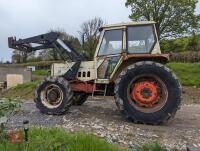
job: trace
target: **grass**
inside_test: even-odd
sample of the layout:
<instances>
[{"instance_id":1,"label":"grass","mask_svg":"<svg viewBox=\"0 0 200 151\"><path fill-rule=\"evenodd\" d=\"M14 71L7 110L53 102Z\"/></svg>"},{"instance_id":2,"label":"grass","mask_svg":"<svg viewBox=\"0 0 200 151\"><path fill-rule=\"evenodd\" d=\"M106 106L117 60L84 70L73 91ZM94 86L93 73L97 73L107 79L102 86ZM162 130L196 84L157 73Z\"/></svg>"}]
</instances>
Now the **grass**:
<instances>
[{"instance_id":1,"label":"grass","mask_svg":"<svg viewBox=\"0 0 200 151\"><path fill-rule=\"evenodd\" d=\"M200 87L200 63L173 63L175 62L167 64L168 67L173 70L180 80L182 84L182 85L187 86L195 86Z\"/></svg>"},{"instance_id":2,"label":"grass","mask_svg":"<svg viewBox=\"0 0 200 151\"><path fill-rule=\"evenodd\" d=\"M34 95L34 92L37 86L39 85L40 81L33 81L35 82L30 82L22 84L20 84L15 87L9 89L3 92L2 95L4 97L19 97L23 99L32 99Z\"/></svg>"},{"instance_id":3,"label":"grass","mask_svg":"<svg viewBox=\"0 0 200 151\"><path fill-rule=\"evenodd\" d=\"M62 150L67 151L129 151L116 145L110 144L108 143L104 140L96 137L96 136L88 134L82 132L74 134L69 134L65 129L61 128L31 128L29 132L29 141L19 145L14 144L10 144L7 140L1 141L0 142L0 150L3 151L22 151L20 150L27 151L33 151L37 150L46 151L58 151Z\"/></svg>"},{"instance_id":4,"label":"grass","mask_svg":"<svg viewBox=\"0 0 200 151\"><path fill-rule=\"evenodd\" d=\"M114 144L110 144L103 139L90 134L84 133L86 132L81 132L72 134L67 132L64 128L44 128L40 127L42 128L32 128L29 130L28 137L29 142L24 142L21 144L13 144L9 143L6 139L1 140L0 143L0 150L3 151L33 151L37 150L46 151L61 151L59 150L66 151L132 151L130 150L137 151L167 151L167 149L166 149L157 143L147 144L141 146L135 149L127 149L123 148L118 145Z\"/></svg>"},{"instance_id":5,"label":"grass","mask_svg":"<svg viewBox=\"0 0 200 151\"><path fill-rule=\"evenodd\" d=\"M48 70L34 70L36 71L32 71L32 73L33 75L46 76L50 75L50 71Z\"/></svg>"}]
</instances>

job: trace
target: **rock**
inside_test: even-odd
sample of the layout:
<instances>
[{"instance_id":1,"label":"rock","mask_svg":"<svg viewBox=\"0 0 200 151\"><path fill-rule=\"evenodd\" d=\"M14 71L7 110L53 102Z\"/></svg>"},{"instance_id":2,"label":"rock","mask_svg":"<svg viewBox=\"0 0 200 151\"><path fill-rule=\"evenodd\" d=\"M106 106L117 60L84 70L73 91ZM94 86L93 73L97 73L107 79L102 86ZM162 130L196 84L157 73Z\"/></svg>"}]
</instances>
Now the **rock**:
<instances>
[{"instance_id":1,"label":"rock","mask_svg":"<svg viewBox=\"0 0 200 151\"><path fill-rule=\"evenodd\" d=\"M129 148L136 150L140 147L139 145L135 144L129 144Z\"/></svg>"},{"instance_id":2,"label":"rock","mask_svg":"<svg viewBox=\"0 0 200 151\"><path fill-rule=\"evenodd\" d=\"M113 128L109 127L107 127L107 131L108 130L113 132L115 130Z\"/></svg>"},{"instance_id":3,"label":"rock","mask_svg":"<svg viewBox=\"0 0 200 151\"><path fill-rule=\"evenodd\" d=\"M124 128L127 130L131 129L127 126Z\"/></svg>"},{"instance_id":4,"label":"rock","mask_svg":"<svg viewBox=\"0 0 200 151\"><path fill-rule=\"evenodd\" d=\"M200 151L200 147L188 146L187 147L187 151Z\"/></svg>"},{"instance_id":5,"label":"rock","mask_svg":"<svg viewBox=\"0 0 200 151\"><path fill-rule=\"evenodd\" d=\"M5 117L0 117L0 125L3 124L5 124L8 120L8 118L4 116Z\"/></svg>"},{"instance_id":6,"label":"rock","mask_svg":"<svg viewBox=\"0 0 200 151\"><path fill-rule=\"evenodd\" d=\"M83 124L79 125L80 127L85 128L85 125L81 125Z\"/></svg>"},{"instance_id":7,"label":"rock","mask_svg":"<svg viewBox=\"0 0 200 151\"><path fill-rule=\"evenodd\" d=\"M141 133L137 134L140 136L144 136L145 135Z\"/></svg>"},{"instance_id":8,"label":"rock","mask_svg":"<svg viewBox=\"0 0 200 151\"><path fill-rule=\"evenodd\" d=\"M152 137L159 138L159 136L155 134L151 135Z\"/></svg>"},{"instance_id":9,"label":"rock","mask_svg":"<svg viewBox=\"0 0 200 151\"><path fill-rule=\"evenodd\" d=\"M101 126L96 124L92 126L92 128L97 129L103 129L103 126Z\"/></svg>"},{"instance_id":10,"label":"rock","mask_svg":"<svg viewBox=\"0 0 200 151\"><path fill-rule=\"evenodd\" d=\"M116 143L117 141L118 143L118 140L116 136L112 136L112 142Z\"/></svg>"},{"instance_id":11,"label":"rock","mask_svg":"<svg viewBox=\"0 0 200 151\"><path fill-rule=\"evenodd\" d=\"M106 137L105 136L105 134L101 133L100 136L102 138Z\"/></svg>"}]
</instances>

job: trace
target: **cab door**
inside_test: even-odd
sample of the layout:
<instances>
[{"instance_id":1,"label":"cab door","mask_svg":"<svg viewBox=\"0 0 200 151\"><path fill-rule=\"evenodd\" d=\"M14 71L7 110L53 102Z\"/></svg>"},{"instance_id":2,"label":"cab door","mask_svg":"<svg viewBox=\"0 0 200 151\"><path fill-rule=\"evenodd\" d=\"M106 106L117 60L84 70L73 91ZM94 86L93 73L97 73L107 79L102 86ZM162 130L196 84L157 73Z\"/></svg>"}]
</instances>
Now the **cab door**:
<instances>
[{"instance_id":1,"label":"cab door","mask_svg":"<svg viewBox=\"0 0 200 151\"><path fill-rule=\"evenodd\" d=\"M125 31L124 29L126 28L117 28L113 29L108 29L104 30L103 36L100 41L101 41L100 46L99 44L98 50L96 54L96 64L97 80L102 81L102 79L105 83L105 81L109 82L109 80L112 76L115 70L120 63L122 58L121 53L122 55L123 50L125 50L124 47Z\"/></svg>"}]
</instances>

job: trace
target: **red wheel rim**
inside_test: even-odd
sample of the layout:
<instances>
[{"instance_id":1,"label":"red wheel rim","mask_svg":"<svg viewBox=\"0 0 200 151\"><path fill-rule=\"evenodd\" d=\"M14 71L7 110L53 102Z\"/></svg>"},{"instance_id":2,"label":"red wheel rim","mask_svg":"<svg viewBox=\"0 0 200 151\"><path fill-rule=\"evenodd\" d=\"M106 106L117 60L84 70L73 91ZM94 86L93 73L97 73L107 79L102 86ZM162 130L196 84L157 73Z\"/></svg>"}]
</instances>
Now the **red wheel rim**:
<instances>
[{"instance_id":1,"label":"red wheel rim","mask_svg":"<svg viewBox=\"0 0 200 151\"><path fill-rule=\"evenodd\" d=\"M139 103L147 105L148 105L152 104L151 105L156 103L160 97L158 93L159 86L155 83L150 81L144 81L142 82L138 82L132 85L131 98Z\"/></svg>"},{"instance_id":2,"label":"red wheel rim","mask_svg":"<svg viewBox=\"0 0 200 151\"><path fill-rule=\"evenodd\" d=\"M133 78L128 87L127 93L128 95L128 99L131 105L137 110L147 113L151 113L155 112L159 110L164 106L167 101L168 96L168 92L167 88L165 84L158 76L151 74L146 74L144 75L140 75Z\"/></svg>"}]
</instances>

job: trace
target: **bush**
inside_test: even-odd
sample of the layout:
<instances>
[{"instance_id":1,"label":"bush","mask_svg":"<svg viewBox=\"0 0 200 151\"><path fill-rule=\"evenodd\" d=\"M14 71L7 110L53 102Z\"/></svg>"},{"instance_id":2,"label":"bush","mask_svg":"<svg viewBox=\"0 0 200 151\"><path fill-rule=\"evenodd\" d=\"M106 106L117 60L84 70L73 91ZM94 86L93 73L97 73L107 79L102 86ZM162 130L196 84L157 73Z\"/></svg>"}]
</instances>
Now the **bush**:
<instances>
[{"instance_id":1,"label":"bush","mask_svg":"<svg viewBox=\"0 0 200 151\"><path fill-rule=\"evenodd\" d=\"M5 116L9 116L18 111L19 111L19 110L21 107L21 103L20 99L16 98L18 99L6 98L1 98L0 101L0 117Z\"/></svg>"},{"instance_id":2,"label":"bush","mask_svg":"<svg viewBox=\"0 0 200 151\"><path fill-rule=\"evenodd\" d=\"M11 115L20 110L21 106L21 101L18 99L5 98L1 98L0 101L0 141L1 143L4 139L5 141L6 136L5 129L5 124Z\"/></svg>"},{"instance_id":3,"label":"bush","mask_svg":"<svg viewBox=\"0 0 200 151\"><path fill-rule=\"evenodd\" d=\"M171 52L175 53L187 51L191 52L192 51L200 51L200 35L192 35L191 37L187 37L174 39L167 39L167 40L165 39L160 42L161 46L161 50L164 52L168 53Z\"/></svg>"}]
</instances>

